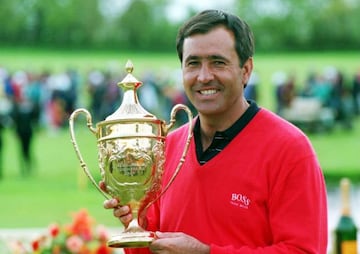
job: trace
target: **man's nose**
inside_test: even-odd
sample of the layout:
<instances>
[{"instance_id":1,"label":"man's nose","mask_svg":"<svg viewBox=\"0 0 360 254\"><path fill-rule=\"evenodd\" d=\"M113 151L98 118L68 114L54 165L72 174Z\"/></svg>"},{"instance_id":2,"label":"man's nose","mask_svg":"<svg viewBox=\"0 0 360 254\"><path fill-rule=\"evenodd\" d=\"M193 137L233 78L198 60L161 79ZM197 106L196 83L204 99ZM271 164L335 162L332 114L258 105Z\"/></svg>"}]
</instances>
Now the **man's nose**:
<instances>
[{"instance_id":1,"label":"man's nose","mask_svg":"<svg viewBox=\"0 0 360 254\"><path fill-rule=\"evenodd\" d=\"M212 72L210 67L206 64L203 64L200 69L197 78L199 82L204 83L208 83L209 81L213 80L214 76Z\"/></svg>"}]
</instances>

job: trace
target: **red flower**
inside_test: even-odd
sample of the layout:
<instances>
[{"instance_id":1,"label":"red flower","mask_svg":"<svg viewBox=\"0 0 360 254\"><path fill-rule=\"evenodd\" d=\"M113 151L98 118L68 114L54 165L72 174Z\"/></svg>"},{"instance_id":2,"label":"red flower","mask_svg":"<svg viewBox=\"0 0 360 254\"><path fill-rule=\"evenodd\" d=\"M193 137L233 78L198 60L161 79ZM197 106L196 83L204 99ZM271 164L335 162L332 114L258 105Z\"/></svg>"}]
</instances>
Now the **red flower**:
<instances>
[{"instance_id":1,"label":"red flower","mask_svg":"<svg viewBox=\"0 0 360 254\"><path fill-rule=\"evenodd\" d=\"M98 225L96 228L96 235L99 240L99 241L106 242L109 237L108 234L107 230L104 225Z\"/></svg>"},{"instance_id":2,"label":"red flower","mask_svg":"<svg viewBox=\"0 0 360 254\"><path fill-rule=\"evenodd\" d=\"M92 226L94 222L92 218L88 214L87 210L83 209L78 212L74 214L73 215L73 223L67 227L67 228L71 234L75 234L80 236L86 241L90 241L92 238Z\"/></svg>"},{"instance_id":3,"label":"red flower","mask_svg":"<svg viewBox=\"0 0 360 254\"><path fill-rule=\"evenodd\" d=\"M72 235L74 236L70 236L66 241L66 246L71 252L75 253L79 253L84 243L82 239L78 236L76 235Z\"/></svg>"},{"instance_id":4,"label":"red flower","mask_svg":"<svg viewBox=\"0 0 360 254\"><path fill-rule=\"evenodd\" d=\"M40 239L36 240L31 243L33 251L35 251L39 250L40 244L40 240L38 240Z\"/></svg>"},{"instance_id":5,"label":"red flower","mask_svg":"<svg viewBox=\"0 0 360 254\"><path fill-rule=\"evenodd\" d=\"M54 238L59 234L60 230L60 228L58 224L54 223L55 224L51 224L49 227L49 231L51 236Z\"/></svg>"},{"instance_id":6,"label":"red flower","mask_svg":"<svg viewBox=\"0 0 360 254\"><path fill-rule=\"evenodd\" d=\"M106 244L101 244L103 245L100 245L96 251L96 254L108 254L112 253L112 251L109 247L108 248Z\"/></svg>"}]
</instances>

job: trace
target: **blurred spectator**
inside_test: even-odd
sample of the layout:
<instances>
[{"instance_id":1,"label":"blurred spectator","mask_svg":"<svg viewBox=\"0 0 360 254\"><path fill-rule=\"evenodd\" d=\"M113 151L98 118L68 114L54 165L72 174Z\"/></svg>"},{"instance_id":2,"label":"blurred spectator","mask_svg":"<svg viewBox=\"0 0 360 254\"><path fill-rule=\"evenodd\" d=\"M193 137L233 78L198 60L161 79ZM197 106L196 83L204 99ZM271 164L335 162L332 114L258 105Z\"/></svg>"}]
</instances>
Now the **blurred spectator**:
<instances>
[{"instance_id":1,"label":"blurred spectator","mask_svg":"<svg viewBox=\"0 0 360 254\"><path fill-rule=\"evenodd\" d=\"M162 111L161 107L162 99L162 93L160 88L155 77L152 72L148 72L144 75L143 80L142 79L143 84L138 90L139 100L141 104L146 110L155 115L158 117L161 117Z\"/></svg>"},{"instance_id":2,"label":"blurred spectator","mask_svg":"<svg viewBox=\"0 0 360 254\"><path fill-rule=\"evenodd\" d=\"M332 89L332 85L328 78L325 78L324 75L320 74L316 75L315 79L309 92L309 96L312 97L316 98L321 102L322 106L329 106L331 97Z\"/></svg>"},{"instance_id":3,"label":"blurred spectator","mask_svg":"<svg viewBox=\"0 0 360 254\"><path fill-rule=\"evenodd\" d=\"M55 131L64 126L67 126L67 121L69 114L73 111L73 107L75 106L74 96L73 94L76 90L68 73L59 73L57 74L53 74L48 77L46 81L46 85L48 89L47 111L48 119L51 128Z\"/></svg>"},{"instance_id":4,"label":"blurred spectator","mask_svg":"<svg viewBox=\"0 0 360 254\"><path fill-rule=\"evenodd\" d=\"M341 124L344 128L348 129L352 129L352 116L353 112L350 93L348 88L346 87L343 75L340 71L333 67L332 67L326 69L325 76L329 81L332 85L331 95L330 100L330 106L333 110L335 114L335 120Z\"/></svg>"},{"instance_id":5,"label":"blurred spectator","mask_svg":"<svg viewBox=\"0 0 360 254\"><path fill-rule=\"evenodd\" d=\"M95 70L90 71L87 78L88 85L88 89L87 90L90 96L90 110L92 113L94 120L94 122L96 122L104 120L104 117L101 112L101 107L105 92L106 88L106 83L105 76L102 71L93 69Z\"/></svg>"},{"instance_id":6,"label":"blurred spectator","mask_svg":"<svg viewBox=\"0 0 360 254\"><path fill-rule=\"evenodd\" d=\"M12 109L12 104L7 95L7 93L10 89L9 88L10 80L10 76L8 72L5 68L0 67L0 179L4 178L3 177L3 151L5 147L4 144L3 133L6 127L9 125L10 121L10 116L9 116Z\"/></svg>"},{"instance_id":7,"label":"blurred spectator","mask_svg":"<svg viewBox=\"0 0 360 254\"><path fill-rule=\"evenodd\" d=\"M276 112L281 115L281 111L285 108L288 108L296 95L295 78L295 76L289 76L284 72L281 71L274 73L272 77L272 82L275 86L275 87L276 105L277 103Z\"/></svg>"},{"instance_id":8,"label":"blurred spectator","mask_svg":"<svg viewBox=\"0 0 360 254\"><path fill-rule=\"evenodd\" d=\"M280 113L284 106L283 104L282 95L282 89L286 82L287 78L287 76L285 72L281 71L274 72L271 78L271 81L275 88L275 93L276 107L275 111L276 113Z\"/></svg>"},{"instance_id":9,"label":"blurred spectator","mask_svg":"<svg viewBox=\"0 0 360 254\"><path fill-rule=\"evenodd\" d=\"M122 94L122 91L117 84L119 83L118 78L113 76L114 74L107 72L104 77L105 77L104 84L105 84L104 89L102 96L103 97L98 99L100 99L100 119L103 120L108 116L116 111L116 109L120 106Z\"/></svg>"},{"instance_id":10,"label":"blurred spectator","mask_svg":"<svg viewBox=\"0 0 360 254\"><path fill-rule=\"evenodd\" d=\"M317 75L316 72L315 72L311 70L308 74L303 88L300 92L300 96L307 97L312 97L312 92L313 88L316 84Z\"/></svg>"},{"instance_id":11,"label":"blurred spectator","mask_svg":"<svg viewBox=\"0 0 360 254\"><path fill-rule=\"evenodd\" d=\"M193 106L189 101L182 87L179 82L176 78L171 78L165 82L162 86L162 96L164 96L163 111L167 113L165 113L165 119L170 120L171 111L175 105L180 104L187 105L193 116L197 114L196 110ZM188 116L186 112L182 110L179 110L176 115L176 119L175 126L178 126L188 122Z\"/></svg>"},{"instance_id":12,"label":"blurred spectator","mask_svg":"<svg viewBox=\"0 0 360 254\"><path fill-rule=\"evenodd\" d=\"M355 75L353 81L352 89L352 93L354 109L354 113L357 115L359 115L360 113L360 68L357 73Z\"/></svg>"},{"instance_id":13,"label":"blurred spectator","mask_svg":"<svg viewBox=\"0 0 360 254\"><path fill-rule=\"evenodd\" d=\"M21 173L24 176L29 176L32 172L32 165L33 161L31 151L31 147L33 139L34 127L33 129L34 114L33 108L29 101L23 101L14 103L12 114L12 118L15 125L16 132L20 145L20 151L21 159L19 160Z\"/></svg>"},{"instance_id":14,"label":"blurred spectator","mask_svg":"<svg viewBox=\"0 0 360 254\"><path fill-rule=\"evenodd\" d=\"M258 75L256 72L252 72L252 73L249 80L247 85L244 91L245 97L245 98L249 100L253 100L255 101L258 99L257 88L259 84L260 80Z\"/></svg>"},{"instance_id":15,"label":"blurred spectator","mask_svg":"<svg viewBox=\"0 0 360 254\"><path fill-rule=\"evenodd\" d=\"M36 112L35 101L32 101L33 97L29 96L32 94L29 91L29 77L27 73L23 71L18 71L14 73L11 79L12 101L13 105L11 113L11 117L13 122L18 139L20 147L20 171L23 176L29 176L32 172L32 165L33 161L31 151L31 147L33 139L33 124L35 119Z\"/></svg>"},{"instance_id":16,"label":"blurred spectator","mask_svg":"<svg viewBox=\"0 0 360 254\"><path fill-rule=\"evenodd\" d=\"M42 107L42 93L43 89L40 77L37 74L33 73L29 73L28 75L29 81L26 88L24 88L24 95L31 103L34 124L37 128L40 123Z\"/></svg>"},{"instance_id":17,"label":"blurred spectator","mask_svg":"<svg viewBox=\"0 0 360 254\"><path fill-rule=\"evenodd\" d=\"M4 128L2 120L2 117L4 116L0 115L0 181L3 177L3 137L2 133Z\"/></svg>"},{"instance_id":18,"label":"blurred spectator","mask_svg":"<svg viewBox=\"0 0 360 254\"><path fill-rule=\"evenodd\" d=\"M66 73L69 79L70 83L70 85L67 90L64 96L65 104L65 106L66 120L76 108L77 107L79 90L80 84L80 76L76 69L68 69Z\"/></svg>"},{"instance_id":19,"label":"blurred spectator","mask_svg":"<svg viewBox=\"0 0 360 254\"><path fill-rule=\"evenodd\" d=\"M3 109L4 107L3 105L6 98L5 97L4 89L5 87L4 82L7 75L7 71L3 68L0 67L0 180L2 179L3 175L3 167L2 169L3 163L3 135L2 135L4 127L4 120L6 112L5 113Z\"/></svg>"}]
</instances>

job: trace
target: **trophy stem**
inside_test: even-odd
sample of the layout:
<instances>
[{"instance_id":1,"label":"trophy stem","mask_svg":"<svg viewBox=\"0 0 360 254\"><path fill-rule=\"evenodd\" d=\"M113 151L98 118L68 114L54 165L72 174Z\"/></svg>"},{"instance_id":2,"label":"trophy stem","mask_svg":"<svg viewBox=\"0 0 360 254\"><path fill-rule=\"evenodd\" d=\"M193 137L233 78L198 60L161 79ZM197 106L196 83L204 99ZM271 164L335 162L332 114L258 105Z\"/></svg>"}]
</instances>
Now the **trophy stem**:
<instances>
[{"instance_id":1,"label":"trophy stem","mask_svg":"<svg viewBox=\"0 0 360 254\"><path fill-rule=\"evenodd\" d=\"M145 247L149 246L152 241L157 237L154 232L147 231L140 226L138 221L139 203L135 201L129 203L131 211L132 217L133 218L129 224L126 228L121 234L113 236L111 238L107 243L108 247L119 248L134 248Z\"/></svg>"},{"instance_id":2,"label":"trophy stem","mask_svg":"<svg viewBox=\"0 0 360 254\"><path fill-rule=\"evenodd\" d=\"M137 232L142 232L146 231L139 225L137 218L138 217L135 215L132 215L137 217L134 217L133 218L126 229L125 230L124 232L126 233Z\"/></svg>"},{"instance_id":3,"label":"trophy stem","mask_svg":"<svg viewBox=\"0 0 360 254\"><path fill-rule=\"evenodd\" d=\"M134 201L130 201L128 205L129 205L131 212L132 216L132 220L131 221L127 227L124 232L141 232L145 231L139 224L138 220L139 210L139 202L132 200Z\"/></svg>"}]
</instances>

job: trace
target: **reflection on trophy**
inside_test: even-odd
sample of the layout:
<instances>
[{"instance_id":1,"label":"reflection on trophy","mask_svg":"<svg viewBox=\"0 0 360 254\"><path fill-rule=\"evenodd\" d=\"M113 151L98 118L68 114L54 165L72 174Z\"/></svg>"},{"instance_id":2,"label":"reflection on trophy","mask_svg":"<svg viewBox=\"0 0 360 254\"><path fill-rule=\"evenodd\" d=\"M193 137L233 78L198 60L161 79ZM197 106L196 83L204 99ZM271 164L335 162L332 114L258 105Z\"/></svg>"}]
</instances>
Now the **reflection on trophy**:
<instances>
[{"instance_id":1,"label":"reflection on trophy","mask_svg":"<svg viewBox=\"0 0 360 254\"><path fill-rule=\"evenodd\" d=\"M108 242L108 246L123 248L146 247L155 239L155 233L144 230L138 223L144 218L146 209L158 199L171 185L183 164L192 136L192 114L187 106L180 104L174 106L171 112L169 124L162 120L157 119L154 115L148 112L139 104L136 90L143 84L132 75L133 67L130 61L126 65L127 76L118 84L123 90L123 101L118 109L104 120L96 124L96 128L93 127L91 114L85 109L78 109L73 112L69 120L71 139L82 168L92 183L107 199L111 197L119 199L122 205L130 205L133 219L127 228L120 234L112 237ZM178 110L185 110L188 116L189 128L187 140L182 156L169 182L162 188L162 177L165 159L164 153L166 136L169 130L174 126L176 121L175 117ZM107 192L102 191L93 177L84 161L75 138L74 121L79 114L85 114L87 121L87 127L97 137L98 159L101 176L107 187Z\"/></svg>"}]
</instances>

